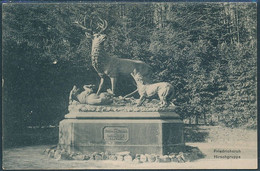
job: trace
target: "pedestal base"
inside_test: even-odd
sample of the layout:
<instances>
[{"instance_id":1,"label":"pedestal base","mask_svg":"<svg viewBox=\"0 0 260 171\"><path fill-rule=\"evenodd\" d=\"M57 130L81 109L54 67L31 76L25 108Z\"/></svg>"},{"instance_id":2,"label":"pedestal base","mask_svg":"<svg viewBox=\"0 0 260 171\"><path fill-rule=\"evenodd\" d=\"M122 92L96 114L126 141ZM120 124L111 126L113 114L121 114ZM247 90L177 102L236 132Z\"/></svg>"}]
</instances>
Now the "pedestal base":
<instances>
[{"instance_id":1,"label":"pedestal base","mask_svg":"<svg viewBox=\"0 0 260 171\"><path fill-rule=\"evenodd\" d=\"M113 112L85 112L87 113L81 112L66 115L64 120L60 122L59 133L59 145L70 153L73 152L89 153L96 152L103 152L107 151L113 153L125 151L129 151L133 154L151 154L164 155L173 152L180 152L184 146L183 127L183 123L177 114L169 112L164 113L156 112L142 112L138 113L124 112L117 113Z\"/></svg>"}]
</instances>

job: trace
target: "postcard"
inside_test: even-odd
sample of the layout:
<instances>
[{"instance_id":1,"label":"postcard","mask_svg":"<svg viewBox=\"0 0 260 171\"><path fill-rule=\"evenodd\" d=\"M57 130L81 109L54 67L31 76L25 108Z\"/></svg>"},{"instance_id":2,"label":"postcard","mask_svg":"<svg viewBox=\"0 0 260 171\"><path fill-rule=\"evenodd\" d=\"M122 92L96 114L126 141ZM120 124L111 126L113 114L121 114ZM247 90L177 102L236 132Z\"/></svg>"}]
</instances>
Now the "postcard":
<instances>
[{"instance_id":1,"label":"postcard","mask_svg":"<svg viewBox=\"0 0 260 171\"><path fill-rule=\"evenodd\" d=\"M214 2L112 2L2 2L2 59L3 64L2 75L2 123L3 155L2 168L6 170L63 169L258 169L257 131L257 2Z\"/></svg>"}]
</instances>

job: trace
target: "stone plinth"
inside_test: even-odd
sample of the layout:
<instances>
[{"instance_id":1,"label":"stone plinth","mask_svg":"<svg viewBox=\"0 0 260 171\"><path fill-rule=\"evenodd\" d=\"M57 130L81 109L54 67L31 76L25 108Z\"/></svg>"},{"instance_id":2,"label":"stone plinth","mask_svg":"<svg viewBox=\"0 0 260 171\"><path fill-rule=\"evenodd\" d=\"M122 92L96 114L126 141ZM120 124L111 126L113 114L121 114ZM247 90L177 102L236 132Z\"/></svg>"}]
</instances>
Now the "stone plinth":
<instances>
[{"instance_id":1,"label":"stone plinth","mask_svg":"<svg viewBox=\"0 0 260 171\"><path fill-rule=\"evenodd\" d=\"M108 151L112 153L125 151L129 151L134 154L154 154L163 155L172 152L177 152L181 150L184 145L183 128L183 123L178 114L171 112L79 112L77 113L72 113L65 115L65 119L60 122L59 131L59 145L64 148L69 152L79 152L83 153L100 152Z\"/></svg>"}]
</instances>

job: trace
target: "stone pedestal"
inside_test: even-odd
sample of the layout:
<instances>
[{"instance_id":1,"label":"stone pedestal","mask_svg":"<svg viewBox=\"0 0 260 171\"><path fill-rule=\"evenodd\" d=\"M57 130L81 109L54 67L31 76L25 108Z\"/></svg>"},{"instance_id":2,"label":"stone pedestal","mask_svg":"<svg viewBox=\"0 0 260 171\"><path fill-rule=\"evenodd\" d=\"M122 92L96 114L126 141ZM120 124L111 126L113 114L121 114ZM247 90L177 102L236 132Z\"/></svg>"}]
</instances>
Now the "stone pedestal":
<instances>
[{"instance_id":1,"label":"stone pedestal","mask_svg":"<svg viewBox=\"0 0 260 171\"><path fill-rule=\"evenodd\" d=\"M181 151L184 146L183 123L178 114L171 112L79 112L77 113L70 113L65 115L65 119L60 122L59 131L59 145L64 148L69 152L79 152L83 153L100 152L108 151L112 153L125 151L129 151L134 154L151 154L164 155L173 152Z\"/></svg>"}]
</instances>

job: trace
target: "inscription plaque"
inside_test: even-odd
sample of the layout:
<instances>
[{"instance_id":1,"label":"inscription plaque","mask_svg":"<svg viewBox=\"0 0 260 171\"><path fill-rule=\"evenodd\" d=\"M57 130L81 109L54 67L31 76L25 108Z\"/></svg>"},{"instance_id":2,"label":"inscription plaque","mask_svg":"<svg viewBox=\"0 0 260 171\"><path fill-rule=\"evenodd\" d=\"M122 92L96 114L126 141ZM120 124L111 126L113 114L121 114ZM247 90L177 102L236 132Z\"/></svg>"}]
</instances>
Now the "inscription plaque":
<instances>
[{"instance_id":1,"label":"inscription plaque","mask_svg":"<svg viewBox=\"0 0 260 171\"><path fill-rule=\"evenodd\" d=\"M125 142L127 141L129 137L129 133L128 128L124 127L105 127L104 130L104 140L110 142Z\"/></svg>"}]
</instances>

